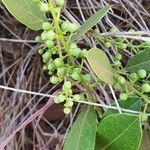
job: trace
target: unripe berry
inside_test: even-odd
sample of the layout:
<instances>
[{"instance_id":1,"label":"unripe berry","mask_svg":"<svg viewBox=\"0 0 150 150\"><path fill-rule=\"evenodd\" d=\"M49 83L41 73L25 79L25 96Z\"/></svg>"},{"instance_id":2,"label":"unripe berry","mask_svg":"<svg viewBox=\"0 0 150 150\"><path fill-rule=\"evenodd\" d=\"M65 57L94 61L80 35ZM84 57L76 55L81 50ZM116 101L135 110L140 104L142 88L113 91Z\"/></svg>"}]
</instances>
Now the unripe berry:
<instances>
[{"instance_id":1,"label":"unripe berry","mask_svg":"<svg viewBox=\"0 0 150 150\"><path fill-rule=\"evenodd\" d=\"M45 46L49 48L53 47L54 46L54 42L52 40L48 40L45 42Z\"/></svg>"},{"instance_id":2,"label":"unripe berry","mask_svg":"<svg viewBox=\"0 0 150 150\"><path fill-rule=\"evenodd\" d=\"M121 66L121 62L118 60L114 62L114 66L118 68L119 67Z\"/></svg>"},{"instance_id":3,"label":"unripe berry","mask_svg":"<svg viewBox=\"0 0 150 150\"><path fill-rule=\"evenodd\" d=\"M117 81L122 85L124 85L126 80L125 79L125 78L121 76L119 77L118 77Z\"/></svg>"},{"instance_id":4,"label":"unripe berry","mask_svg":"<svg viewBox=\"0 0 150 150\"><path fill-rule=\"evenodd\" d=\"M38 52L39 54L43 54L43 49L39 49Z\"/></svg>"},{"instance_id":5,"label":"unripe berry","mask_svg":"<svg viewBox=\"0 0 150 150\"><path fill-rule=\"evenodd\" d=\"M53 30L49 30L51 31L48 31L46 35L47 37L47 39L52 40L54 40L55 36L55 32Z\"/></svg>"},{"instance_id":6,"label":"unripe berry","mask_svg":"<svg viewBox=\"0 0 150 150\"><path fill-rule=\"evenodd\" d=\"M53 84L57 84L59 82L59 78L57 76L53 76L50 78L50 82Z\"/></svg>"},{"instance_id":7,"label":"unripe berry","mask_svg":"<svg viewBox=\"0 0 150 150\"><path fill-rule=\"evenodd\" d=\"M80 76L78 72L73 72L71 75L72 79L76 81L79 81L80 80Z\"/></svg>"},{"instance_id":8,"label":"unripe berry","mask_svg":"<svg viewBox=\"0 0 150 150\"><path fill-rule=\"evenodd\" d=\"M41 37L42 40L45 41L47 40L47 32L43 31L45 32L42 32Z\"/></svg>"},{"instance_id":9,"label":"unripe berry","mask_svg":"<svg viewBox=\"0 0 150 150\"><path fill-rule=\"evenodd\" d=\"M68 21L66 21L61 24L61 29L66 32L68 31L68 27L70 24L70 22Z\"/></svg>"},{"instance_id":10,"label":"unripe berry","mask_svg":"<svg viewBox=\"0 0 150 150\"><path fill-rule=\"evenodd\" d=\"M63 90L65 91L71 89L72 84L71 83L70 81L65 81L62 87Z\"/></svg>"},{"instance_id":11,"label":"unripe berry","mask_svg":"<svg viewBox=\"0 0 150 150\"><path fill-rule=\"evenodd\" d=\"M46 31L47 31L51 29L51 24L48 22L44 22L42 25L42 29Z\"/></svg>"},{"instance_id":12,"label":"unripe berry","mask_svg":"<svg viewBox=\"0 0 150 150\"><path fill-rule=\"evenodd\" d=\"M136 73L131 73L130 75L130 79L133 81L137 81L138 79L138 77Z\"/></svg>"},{"instance_id":13,"label":"unripe berry","mask_svg":"<svg viewBox=\"0 0 150 150\"><path fill-rule=\"evenodd\" d=\"M73 56L78 57L81 55L81 49L79 48L75 48L77 49L74 48L69 50L71 51L70 52Z\"/></svg>"},{"instance_id":14,"label":"unripe berry","mask_svg":"<svg viewBox=\"0 0 150 150\"><path fill-rule=\"evenodd\" d=\"M141 113L140 116L142 121L146 121L148 119L148 115L145 113Z\"/></svg>"},{"instance_id":15,"label":"unripe berry","mask_svg":"<svg viewBox=\"0 0 150 150\"><path fill-rule=\"evenodd\" d=\"M83 75L83 80L88 83L92 80L90 79L92 79L90 74L87 74Z\"/></svg>"},{"instance_id":16,"label":"unripe berry","mask_svg":"<svg viewBox=\"0 0 150 150\"><path fill-rule=\"evenodd\" d=\"M35 39L36 42L41 42L41 37L40 36L36 36Z\"/></svg>"},{"instance_id":17,"label":"unripe berry","mask_svg":"<svg viewBox=\"0 0 150 150\"><path fill-rule=\"evenodd\" d=\"M47 3L41 3L40 6L40 10L45 13L49 11L49 7Z\"/></svg>"},{"instance_id":18,"label":"unripe berry","mask_svg":"<svg viewBox=\"0 0 150 150\"><path fill-rule=\"evenodd\" d=\"M73 105L73 101L69 101L71 100L67 101L64 105L66 107L72 107Z\"/></svg>"},{"instance_id":19,"label":"unripe berry","mask_svg":"<svg viewBox=\"0 0 150 150\"><path fill-rule=\"evenodd\" d=\"M118 45L120 49L126 49L127 48L127 44L123 43L121 43Z\"/></svg>"},{"instance_id":20,"label":"unripe berry","mask_svg":"<svg viewBox=\"0 0 150 150\"><path fill-rule=\"evenodd\" d=\"M119 61L122 59L122 55L118 53L115 55L116 60L120 60Z\"/></svg>"},{"instance_id":21,"label":"unripe berry","mask_svg":"<svg viewBox=\"0 0 150 150\"><path fill-rule=\"evenodd\" d=\"M47 61L47 60L51 58L51 56L52 56L50 51L46 51L48 52L45 52L42 56L43 59Z\"/></svg>"},{"instance_id":22,"label":"unripe berry","mask_svg":"<svg viewBox=\"0 0 150 150\"><path fill-rule=\"evenodd\" d=\"M79 101L80 99L80 95L79 94L75 94L74 96L73 94L73 98L75 101Z\"/></svg>"},{"instance_id":23,"label":"unripe berry","mask_svg":"<svg viewBox=\"0 0 150 150\"><path fill-rule=\"evenodd\" d=\"M110 48L111 47L111 43L109 42L105 42L104 44L105 48Z\"/></svg>"},{"instance_id":24,"label":"unripe berry","mask_svg":"<svg viewBox=\"0 0 150 150\"><path fill-rule=\"evenodd\" d=\"M66 69L63 65L61 68L60 66L57 70L57 75L60 76L64 76L66 73Z\"/></svg>"},{"instance_id":25,"label":"unripe berry","mask_svg":"<svg viewBox=\"0 0 150 150\"><path fill-rule=\"evenodd\" d=\"M76 49L77 47L78 46L74 43L73 42L70 46L70 49Z\"/></svg>"},{"instance_id":26,"label":"unripe berry","mask_svg":"<svg viewBox=\"0 0 150 150\"><path fill-rule=\"evenodd\" d=\"M128 96L126 93L121 93L119 96L120 100L127 100Z\"/></svg>"},{"instance_id":27,"label":"unripe berry","mask_svg":"<svg viewBox=\"0 0 150 150\"><path fill-rule=\"evenodd\" d=\"M59 95L54 98L54 102L56 103L60 103L65 101L66 97L62 94Z\"/></svg>"},{"instance_id":28,"label":"unripe berry","mask_svg":"<svg viewBox=\"0 0 150 150\"><path fill-rule=\"evenodd\" d=\"M63 59L59 58L56 58L54 61L54 63L56 67L60 67L64 65Z\"/></svg>"},{"instance_id":29,"label":"unripe berry","mask_svg":"<svg viewBox=\"0 0 150 150\"><path fill-rule=\"evenodd\" d=\"M115 41L120 44L124 42L124 39L122 37L118 37L118 39L117 37Z\"/></svg>"},{"instance_id":30,"label":"unripe berry","mask_svg":"<svg viewBox=\"0 0 150 150\"><path fill-rule=\"evenodd\" d=\"M138 74L138 77L142 79L146 77L147 75L146 70L142 69L140 69L137 74Z\"/></svg>"},{"instance_id":31,"label":"unripe berry","mask_svg":"<svg viewBox=\"0 0 150 150\"><path fill-rule=\"evenodd\" d=\"M44 72L46 69L47 71L47 66L45 64L43 67Z\"/></svg>"},{"instance_id":32,"label":"unripe berry","mask_svg":"<svg viewBox=\"0 0 150 150\"><path fill-rule=\"evenodd\" d=\"M114 85L114 89L117 90L123 89L122 88L122 87L119 83L115 83Z\"/></svg>"},{"instance_id":33,"label":"unripe berry","mask_svg":"<svg viewBox=\"0 0 150 150\"><path fill-rule=\"evenodd\" d=\"M149 93L150 91L150 85L146 83L147 84L143 84L142 87L142 91L146 93Z\"/></svg>"},{"instance_id":34,"label":"unripe berry","mask_svg":"<svg viewBox=\"0 0 150 150\"><path fill-rule=\"evenodd\" d=\"M53 63L49 63L48 66L48 70L51 71L55 68L55 65Z\"/></svg>"},{"instance_id":35,"label":"unripe berry","mask_svg":"<svg viewBox=\"0 0 150 150\"><path fill-rule=\"evenodd\" d=\"M65 109L63 110L66 115L70 113L71 111L71 110L69 107L65 107L67 108L63 108Z\"/></svg>"},{"instance_id":36,"label":"unripe berry","mask_svg":"<svg viewBox=\"0 0 150 150\"><path fill-rule=\"evenodd\" d=\"M86 49L83 49L81 52L83 57L86 57L88 52Z\"/></svg>"},{"instance_id":37,"label":"unripe berry","mask_svg":"<svg viewBox=\"0 0 150 150\"><path fill-rule=\"evenodd\" d=\"M78 29L78 28L77 24L73 23L69 23L71 24L68 26L68 31L72 33L76 32Z\"/></svg>"},{"instance_id":38,"label":"unripe berry","mask_svg":"<svg viewBox=\"0 0 150 150\"><path fill-rule=\"evenodd\" d=\"M65 3L64 0L56 0L56 5L59 7L63 7L64 3Z\"/></svg>"}]
</instances>

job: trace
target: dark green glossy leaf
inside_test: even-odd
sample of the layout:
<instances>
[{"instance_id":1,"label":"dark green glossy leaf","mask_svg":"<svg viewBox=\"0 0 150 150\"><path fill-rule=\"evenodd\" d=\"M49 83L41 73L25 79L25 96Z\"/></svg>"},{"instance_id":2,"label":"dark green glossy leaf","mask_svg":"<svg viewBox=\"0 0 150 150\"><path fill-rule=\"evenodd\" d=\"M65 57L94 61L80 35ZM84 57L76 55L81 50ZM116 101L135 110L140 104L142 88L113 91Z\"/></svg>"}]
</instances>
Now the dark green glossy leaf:
<instances>
[{"instance_id":1,"label":"dark green glossy leaf","mask_svg":"<svg viewBox=\"0 0 150 150\"><path fill-rule=\"evenodd\" d=\"M97 129L96 122L96 115L95 111L92 107L88 106L89 107L84 108L82 112L81 112L76 120L72 126L70 131L69 132L65 142L63 150L93 150L95 145L96 129Z\"/></svg>"},{"instance_id":2,"label":"dark green glossy leaf","mask_svg":"<svg viewBox=\"0 0 150 150\"><path fill-rule=\"evenodd\" d=\"M139 118L140 117L131 115L123 114L113 114L103 119L98 127L97 134L98 132L97 137L96 150L138 150L140 146L142 135L141 123Z\"/></svg>"},{"instance_id":3,"label":"dark green glossy leaf","mask_svg":"<svg viewBox=\"0 0 150 150\"><path fill-rule=\"evenodd\" d=\"M108 84L112 85L114 81L113 79L114 75L114 71L113 70L106 54L101 50L97 48L93 48L89 50L87 55L86 57L88 62L90 66L94 72L102 81L107 83Z\"/></svg>"},{"instance_id":4,"label":"dark green glossy leaf","mask_svg":"<svg viewBox=\"0 0 150 150\"><path fill-rule=\"evenodd\" d=\"M102 19L107 13L110 9L112 7L108 6L105 6L105 7L98 11L94 14L90 16L90 18L86 20L84 24L80 27L77 33L72 39L72 41L78 40L79 39L90 29Z\"/></svg>"},{"instance_id":5,"label":"dark green glossy leaf","mask_svg":"<svg viewBox=\"0 0 150 150\"><path fill-rule=\"evenodd\" d=\"M2 0L3 3L11 14L19 21L23 24L27 26L33 30L40 30L42 24L45 20L44 14L40 11L39 6L34 3L33 0Z\"/></svg>"},{"instance_id":6,"label":"dark green glossy leaf","mask_svg":"<svg viewBox=\"0 0 150 150\"><path fill-rule=\"evenodd\" d=\"M150 50L145 50L143 51L142 51L138 53L130 59L125 68L127 71L132 72L136 72L141 69L144 69L148 72L146 73L150 73L150 66L149 68L150 64Z\"/></svg>"}]
</instances>

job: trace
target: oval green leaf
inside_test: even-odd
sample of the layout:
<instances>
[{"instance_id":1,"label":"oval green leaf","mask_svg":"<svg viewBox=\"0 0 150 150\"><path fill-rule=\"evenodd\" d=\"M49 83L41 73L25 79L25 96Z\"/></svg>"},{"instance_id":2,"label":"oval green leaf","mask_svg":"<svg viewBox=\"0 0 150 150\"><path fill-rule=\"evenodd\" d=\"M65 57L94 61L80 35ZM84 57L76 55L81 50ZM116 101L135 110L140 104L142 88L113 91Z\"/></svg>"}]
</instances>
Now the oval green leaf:
<instances>
[{"instance_id":1,"label":"oval green leaf","mask_svg":"<svg viewBox=\"0 0 150 150\"><path fill-rule=\"evenodd\" d=\"M113 82L114 72L108 59L107 55L101 50L97 48L93 48L89 50L86 57L89 64L96 75L104 82L105 82L110 85L113 85Z\"/></svg>"},{"instance_id":2,"label":"oval green leaf","mask_svg":"<svg viewBox=\"0 0 150 150\"><path fill-rule=\"evenodd\" d=\"M136 72L141 69L144 69L148 72L146 73L150 73L150 66L149 68L150 64L150 50L145 50L143 51L142 51L138 53L130 59L125 68L127 71L132 72Z\"/></svg>"},{"instance_id":3,"label":"oval green leaf","mask_svg":"<svg viewBox=\"0 0 150 150\"><path fill-rule=\"evenodd\" d=\"M112 7L108 6L105 6L105 7L98 11L94 14L90 16L91 17L87 19L84 23L79 29L77 32L78 33L74 35L72 39L72 41L78 40L79 39L90 29L102 19L107 13L110 9Z\"/></svg>"},{"instance_id":4,"label":"oval green leaf","mask_svg":"<svg viewBox=\"0 0 150 150\"><path fill-rule=\"evenodd\" d=\"M42 24L45 20L44 14L40 11L39 6L34 3L33 0L2 0L3 3L11 14L20 22L25 25L29 27L30 29L35 30L40 30L42 25Z\"/></svg>"},{"instance_id":5,"label":"oval green leaf","mask_svg":"<svg viewBox=\"0 0 150 150\"><path fill-rule=\"evenodd\" d=\"M96 115L95 111L92 107L88 106L81 112L76 120L72 126L70 132L69 132L65 142L63 150L93 150L95 145L96 129L97 129L96 122Z\"/></svg>"},{"instance_id":6,"label":"oval green leaf","mask_svg":"<svg viewBox=\"0 0 150 150\"><path fill-rule=\"evenodd\" d=\"M97 139L96 150L138 150L140 146L142 135L141 123L139 117L125 114L113 114L115 115L111 115L103 119L98 127L97 134Z\"/></svg>"}]
</instances>

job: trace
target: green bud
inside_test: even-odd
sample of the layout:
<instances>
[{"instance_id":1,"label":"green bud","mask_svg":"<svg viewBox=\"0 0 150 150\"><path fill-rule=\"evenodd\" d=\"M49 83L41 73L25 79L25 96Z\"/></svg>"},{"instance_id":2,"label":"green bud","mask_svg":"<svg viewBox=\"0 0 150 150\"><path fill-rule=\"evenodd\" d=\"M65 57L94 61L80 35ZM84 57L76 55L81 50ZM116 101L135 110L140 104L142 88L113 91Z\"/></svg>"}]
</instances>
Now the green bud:
<instances>
[{"instance_id":1,"label":"green bud","mask_svg":"<svg viewBox=\"0 0 150 150\"><path fill-rule=\"evenodd\" d=\"M70 52L73 56L78 57L81 55L81 49L79 48L75 48L77 49L74 48L69 50L71 51Z\"/></svg>"},{"instance_id":2,"label":"green bud","mask_svg":"<svg viewBox=\"0 0 150 150\"><path fill-rule=\"evenodd\" d=\"M65 110L63 110L66 115L70 113L71 111L71 109L67 107L65 108L63 109Z\"/></svg>"},{"instance_id":3,"label":"green bud","mask_svg":"<svg viewBox=\"0 0 150 150\"><path fill-rule=\"evenodd\" d=\"M79 94L75 94L74 96L73 94L73 99L76 101L80 101L80 95Z\"/></svg>"},{"instance_id":4,"label":"green bud","mask_svg":"<svg viewBox=\"0 0 150 150\"><path fill-rule=\"evenodd\" d=\"M115 83L114 85L114 89L117 90L121 90L122 88L122 87L119 83Z\"/></svg>"},{"instance_id":5,"label":"green bud","mask_svg":"<svg viewBox=\"0 0 150 150\"><path fill-rule=\"evenodd\" d=\"M50 30L52 26L51 25L49 22L45 22L42 24L42 28L45 32L46 31Z\"/></svg>"},{"instance_id":6,"label":"green bud","mask_svg":"<svg viewBox=\"0 0 150 150\"><path fill-rule=\"evenodd\" d=\"M39 54L43 54L43 49L39 49L38 52Z\"/></svg>"},{"instance_id":7,"label":"green bud","mask_svg":"<svg viewBox=\"0 0 150 150\"><path fill-rule=\"evenodd\" d=\"M44 72L46 69L47 71L47 66L45 64L43 67Z\"/></svg>"},{"instance_id":8,"label":"green bud","mask_svg":"<svg viewBox=\"0 0 150 150\"><path fill-rule=\"evenodd\" d=\"M78 46L74 43L73 42L70 46L70 49L76 49L77 47Z\"/></svg>"},{"instance_id":9,"label":"green bud","mask_svg":"<svg viewBox=\"0 0 150 150\"><path fill-rule=\"evenodd\" d=\"M140 116L142 121L146 121L148 119L148 115L145 113L141 113Z\"/></svg>"},{"instance_id":10,"label":"green bud","mask_svg":"<svg viewBox=\"0 0 150 150\"><path fill-rule=\"evenodd\" d=\"M87 74L83 75L83 80L88 83L92 80L90 79L92 79L90 74Z\"/></svg>"},{"instance_id":11,"label":"green bud","mask_svg":"<svg viewBox=\"0 0 150 150\"><path fill-rule=\"evenodd\" d=\"M69 23L71 24L68 26L68 31L72 33L76 32L78 29L78 28L77 24L73 23Z\"/></svg>"},{"instance_id":12,"label":"green bud","mask_svg":"<svg viewBox=\"0 0 150 150\"><path fill-rule=\"evenodd\" d=\"M130 75L130 79L135 82L136 81L138 80L138 75L135 73L131 73Z\"/></svg>"},{"instance_id":13,"label":"green bud","mask_svg":"<svg viewBox=\"0 0 150 150\"><path fill-rule=\"evenodd\" d=\"M121 67L121 62L118 60L114 62L114 66L118 68L119 67Z\"/></svg>"},{"instance_id":14,"label":"green bud","mask_svg":"<svg viewBox=\"0 0 150 150\"><path fill-rule=\"evenodd\" d=\"M36 36L35 41L37 42L41 42L41 37L40 36Z\"/></svg>"},{"instance_id":15,"label":"green bud","mask_svg":"<svg viewBox=\"0 0 150 150\"><path fill-rule=\"evenodd\" d=\"M146 70L142 69L140 69L137 74L138 74L138 77L142 79L146 77L147 75Z\"/></svg>"},{"instance_id":16,"label":"green bud","mask_svg":"<svg viewBox=\"0 0 150 150\"><path fill-rule=\"evenodd\" d=\"M148 93L150 92L150 85L146 83L142 85L142 90L143 92Z\"/></svg>"},{"instance_id":17,"label":"green bud","mask_svg":"<svg viewBox=\"0 0 150 150\"><path fill-rule=\"evenodd\" d=\"M41 38L44 42L45 41L47 40L47 32L45 30L43 33L42 31Z\"/></svg>"},{"instance_id":18,"label":"green bud","mask_svg":"<svg viewBox=\"0 0 150 150\"><path fill-rule=\"evenodd\" d=\"M46 51L42 56L45 61L46 59L46 61L52 57L50 56L52 56L50 51Z\"/></svg>"},{"instance_id":19,"label":"green bud","mask_svg":"<svg viewBox=\"0 0 150 150\"><path fill-rule=\"evenodd\" d=\"M65 81L62 87L63 90L66 91L70 89L71 89L71 87L72 85L70 81Z\"/></svg>"},{"instance_id":20,"label":"green bud","mask_svg":"<svg viewBox=\"0 0 150 150\"><path fill-rule=\"evenodd\" d=\"M86 49L83 49L81 52L83 57L86 57L88 52Z\"/></svg>"},{"instance_id":21,"label":"green bud","mask_svg":"<svg viewBox=\"0 0 150 150\"><path fill-rule=\"evenodd\" d=\"M49 7L47 3L41 3L40 6L40 10L45 13L49 11Z\"/></svg>"},{"instance_id":22,"label":"green bud","mask_svg":"<svg viewBox=\"0 0 150 150\"><path fill-rule=\"evenodd\" d=\"M59 7L63 7L65 2L64 0L56 0L56 5Z\"/></svg>"},{"instance_id":23,"label":"green bud","mask_svg":"<svg viewBox=\"0 0 150 150\"><path fill-rule=\"evenodd\" d=\"M53 84L57 84L59 82L59 78L57 76L53 76L50 78L50 82Z\"/></svg>"},{"instance_id":24,"label":"green bud","mask_svg":"<svg viewBox=\"0 0 150 150\"><path fill-rule=\"evenodd\" d=\"M118 53L115 55L116 60L120 60L119 61L122 59L122 55Z\"/></svg>"},{"instance_id":25,"label":"green bud","mask_svg":"<svg viewBox=\"0 0 150 150\"><path fill-rule=\"evenodd\" d=\"M67 72L66 67L62 66L63 67L59 67L57 70L57 75L60 76L64 76L66 73Z\"/></svg>"},{"instance_id":26,"label":"green bud","mask_svg":"<svg viewBox=\"0 0 150 150\"><path fill-rule=\"evenodd\" d=\"M48 66L48 70L50 71L54 70L55 66L53 63L49 63Z\"/></svg>"},{"instance_id":27,"label":"green bud","mask_svg":"<svg viewBox=\"0 0 150 150\"><path fill-rule=\"evenodd\" d=\"M46 33L47 39L52 40L54 40L55 36L55 32L51 30Z\"/></svg>"},{"instance_id":28,"label":"green bud","mask_svg":"<svg viewBox=\"0 0 150 150\"><path fill-rule=\"evenodd\" d=\"M60 67L64 65L63 59L61 58L56 58L54 61L54 63L56 67Z\"/></svg>"},{"instance_id":29,"label":"green bud","mask_svg":"<svg viewBox=\"0 0 150 150\"><path fill-rule=\"evenodd\" d=\"M104 44L105 48L110 48L111 47L111 43L109 42L105 42Z\"/></svg>"},{"instance_id":30,"label":"green bud","mask_svg":"<svg viewBox=\"0 0 150 150\"><path fill-rule=\"evenodd\" d=\"M68 101L63 105L66 107L72 107L73 105L73 101Z\"/></svg>"},{"instance_id":31,"label":"green bud","mask_svg":"<svg viewBox=\"0 0 150 150\"><path fill-rule=\"evenodd\" d=\"M121 76L119 77L118 77L117 81L122 85L124 85L126 80L125 79L125 78Z\"/></svg>"},{"instance_id":32,"label":"green bud","mask_svg":"<svg viewBox=\"0 0 150 150\"><path fill-rule=\"evenodd\" d=\"M52 40L48 40L45 42L45 46L48 48L52 48L54 46L54 42Z\"/></svg>"},{"instance_id":33,"label":"green bud","mask_svg":"<svg viewBox=\"0 0 150 150\"><path fill-rule=\"evenodd\" d=\"M72 79L76 81L79 81L80 80L80 76L78 72L73 72L71 75Z\"/></svg>"},{"instance_id":34,"label":"green bud","mask_svg":"<svg viewBox=\"0 0 150 150\"><path fill-rule=\"evenodd\" d=\"M57 96L57 101L61 102L60 103L65 101L66 99L66 97L62 94L61 94Z\"/></svg>"},{"instance_id":35,"label":"green bud","mask_svg":"<svg viewBox=\"0 0 150 150\"><path fill-rule=\"evenodd\" d=\"M125 93L121 93L119 97L121 101L122 100L127 100L128 99L128 95Z\"/></svg>"}]
</instances>

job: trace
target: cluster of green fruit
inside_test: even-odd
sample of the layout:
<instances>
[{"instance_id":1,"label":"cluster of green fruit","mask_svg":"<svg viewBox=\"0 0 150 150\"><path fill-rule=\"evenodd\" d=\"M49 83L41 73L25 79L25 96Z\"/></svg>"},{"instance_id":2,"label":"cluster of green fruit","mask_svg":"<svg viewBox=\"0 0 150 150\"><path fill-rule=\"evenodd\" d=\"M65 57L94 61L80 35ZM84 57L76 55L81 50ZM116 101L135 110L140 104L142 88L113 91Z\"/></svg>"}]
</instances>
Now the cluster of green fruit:
<instances>
[{"instance_id":1,"label":"cluster of green fruit","mask_svg":"<svg viewBox=\"0 0 150 150\"><path fill-rule=\"evenodd\" d=\"M80 83L83 81L86 82L90 82L91 78L90 74L83 74L82 72L82 68L78 67L76 64L72 64L69 58L70 54L74 61L74 57L78 59L84 59L87 53L86 49L81 50L75 43L69 42L68 42L71 36L77 31L78 27L75 23L71 23L70 21L63 21L59 18L59 27L61 34L58 31L54 22L54 20L46 22L45 21L42 25L42 29L43 31L40 36L38 36L34 39L38 42L40 42L44 43L44 47L38 50L39 54L42 56L43 64L44 62L43 70L46 70L50 76L50 83L55 84L65 81L64 82L62 86L62 90L59 94L54 100L55 103L61 103L63 102L65 107L64 109L64 113L66 114L70 113L71 108L73 104L73 100L81 100L83 99L83 95L79 94L74 94L72 90L72 83L67 79L73 79L75 82ZM50 11L49 8L49 4L44 2L42 2L39 0L33 0L38 4L39 4L41 11L46 13L46 12ZM64 1L62 0L56 0L57 9L61 9L64 5ZM62 38L67 41L64 46L61 42ZM56 16L59 15L58 12L54 12ZM67 51L66 51L65 46L66 46L67 47Z\"/></svg>"},{"instance_id":2,"label":"cluster of green fruit","mask_svg":"<svg viewBox=\"0 0 150 150\"><path fill-rule=\"evenodd\" d=\"M136 73L131 73L129 76L129 78L130 82L134 85L135 83L136 87L139 83L141 87L140 93L141 92L142 94L146 93L144 94L148 93L146 94L150 93L150 85L148 82L147 84L145 80L144 80L147 76L146 70L142 69L141 69ZM125 89L121 87L124 85L125 85L126 81L124 77L120 76L119 76L116 81L114 85L114 88L118 90L122 90ZM134 93L132 92L130 93L121 93L119 97L121 101L122 100L127 100L130 94ZM142 86L141 84L142 81Z\"/></svg>"}]
</instances>

